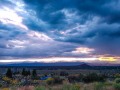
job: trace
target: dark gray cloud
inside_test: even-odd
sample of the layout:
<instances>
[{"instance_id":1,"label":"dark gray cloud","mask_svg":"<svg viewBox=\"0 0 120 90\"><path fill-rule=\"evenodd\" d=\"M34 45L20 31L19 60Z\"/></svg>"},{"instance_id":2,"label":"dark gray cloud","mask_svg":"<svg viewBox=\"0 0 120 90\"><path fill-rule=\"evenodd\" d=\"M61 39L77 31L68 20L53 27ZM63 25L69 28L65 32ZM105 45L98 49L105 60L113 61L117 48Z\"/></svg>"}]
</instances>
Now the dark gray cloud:
<instances>
[{"instance_id":1,"label":"dark gray cloud","mask_svg":"<svg viewBox=\"0 0 120 90\"><path fill-rule=\"evenodd\" d=\"M0 52L0 57L40 57L59 56L63 56L86 57L90 55L86 54L82 54L84 53L77 54L73 54L72 51L76 50L76 48L80 47L84 47L93 48L94 50L93 54L99 55L108 54L117 56L120 55L119 47L120 45L120 0L23 0L19 0L15 2L14 0L7 0L9 1L3 0L5 1L0 1L0 14L1 12L0 19Z\"/></svg>"}]
</instances>

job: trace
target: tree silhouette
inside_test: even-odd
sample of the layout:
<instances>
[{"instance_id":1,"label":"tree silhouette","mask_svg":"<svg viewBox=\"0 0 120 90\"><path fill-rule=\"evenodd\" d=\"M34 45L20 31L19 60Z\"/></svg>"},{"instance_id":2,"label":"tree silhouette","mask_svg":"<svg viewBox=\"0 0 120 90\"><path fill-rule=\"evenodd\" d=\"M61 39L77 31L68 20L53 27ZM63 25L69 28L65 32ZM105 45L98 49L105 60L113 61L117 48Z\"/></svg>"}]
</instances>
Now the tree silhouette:
<instances>
[{"instance_id":1,"label":"tree silhouette","mask_svg":"<svg viewBox=\"0 0 120 90\"><path fill-rule=\"evenodd\" d=\"M37 76L37 73L35 68L32 72L32 76L35 77Z\"/></svg>"},{"instance_id":2,"label":"tree silhouette","mask_svg":"<svg viewBox=\"0 0 120 90\"><path fill-rule=\"evenodd\" d=\"M27 72L27 75L31 75L31 73L29 69Z\"/></svg>"},{"instance_id":3,"label":"tree silhouette","mask_svg":"<svg viewBox=\"0 0 120 90\"><path fill-rule=\"evenodd\" d=\"M11 78L12 78L12 72L10 68L9 67L6 73L6 77Z\"/></svg>"},{"instance_id":4,"label":"tree silhouette","mask_svg":"<svg viewBox=\"0 0 120 90\"><path fill-rule=\"evenodd\" d=\"M23 68L22 73L23 76L26 76L26 72L25 68Z\"/></svg>"}]
</instances>

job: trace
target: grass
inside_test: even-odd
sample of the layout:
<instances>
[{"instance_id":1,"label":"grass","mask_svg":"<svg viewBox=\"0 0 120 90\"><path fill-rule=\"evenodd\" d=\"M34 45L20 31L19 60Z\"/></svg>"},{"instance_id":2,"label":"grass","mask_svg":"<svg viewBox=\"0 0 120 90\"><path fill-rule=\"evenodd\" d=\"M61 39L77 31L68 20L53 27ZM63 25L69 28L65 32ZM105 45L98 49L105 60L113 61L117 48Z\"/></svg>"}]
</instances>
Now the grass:
<instances>
[{"instance_id":1,"label":"grass","mask_svg":"<svg viewBox=\"0 0 120 90\"><path fill-rule=\"evenodd\" d=\"M82 83L72 84L68 83L68 84L54 85L43 85L35 86L37 87L32 86L30 86L34 88L30 89L27 89L28 90L120 90L120 83L112 82L107 82L103 83L99 82L94 82L96 83L86 83L88 84ZM3 89L4 88L0 89L1 90L14 90L18 90L17 87L12 87L9 89L10 88L5 88ZM24 87L20 87L20 90L27 90L22 88L24 88L25 87L23 86ZM26 88L31 88L26 86L25 85Z\"/></svg>"},{"instance_id":2,"label":"grass","mask_svg":"<svg viewBox=\"0 0 120 90\"><path fill-rule=\"evenodd\" d=\"M106 90L105 85L104 83L98 82L96 84L95 82L94 90Z\"/></svg>"},{"instance_id":3,"label":"grass","mask_svg":"<svg viewBox=\"0 0 120 90\"><path fill-rule=\"evenodd\" d=\"M80 90L80 85L78 84L75 84L71 85L63 85L62 90Z\"/></svg>"},{"instance_id":4,"label":"grass","mask_svg":"<svg viewBox=\"0 0 120 90\"><path fill-rule=\"evenodd\" d=\"M47 89L43 86L39 86L34 89L36 90L45 90Z\"/></svg>"}]
</instances>

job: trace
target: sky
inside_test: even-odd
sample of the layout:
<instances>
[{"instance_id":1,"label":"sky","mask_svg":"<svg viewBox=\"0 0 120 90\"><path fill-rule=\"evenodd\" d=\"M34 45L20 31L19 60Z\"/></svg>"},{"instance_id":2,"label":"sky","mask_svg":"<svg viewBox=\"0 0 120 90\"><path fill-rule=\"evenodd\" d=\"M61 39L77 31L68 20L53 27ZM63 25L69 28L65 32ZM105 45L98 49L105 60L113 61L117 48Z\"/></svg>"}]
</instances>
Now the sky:
<instances>
[{"instance_id":1,"label":"sky","mask_svg":"<svg viewBox=\"0 0 120 90\"><path fill-rule=\"evenodd\" d=\"M77 61L94 62L105 61L118 63L120 58L120 0L0 0L0 62L3 62L30 61L57 62L68 61L72 62Z\"/></svg>"}]
</instances>

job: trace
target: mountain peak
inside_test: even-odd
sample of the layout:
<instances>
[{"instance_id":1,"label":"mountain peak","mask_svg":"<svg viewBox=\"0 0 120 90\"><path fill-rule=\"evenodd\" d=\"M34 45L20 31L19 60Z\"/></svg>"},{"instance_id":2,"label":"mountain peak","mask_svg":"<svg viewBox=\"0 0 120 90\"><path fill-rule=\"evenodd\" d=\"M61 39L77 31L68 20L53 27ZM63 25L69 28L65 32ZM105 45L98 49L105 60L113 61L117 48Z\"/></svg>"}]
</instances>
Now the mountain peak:
<instances>
[{"instance_id":1,"label":"mountain peak","mask_svg":"<svg viewBox=\"0 0 120 90\"><path fill-rule=\"evenodd\" d=\"M85 63L84 63L78 66L82 67L91 67L91 66Z\"/></svg>"}]
</instances>

